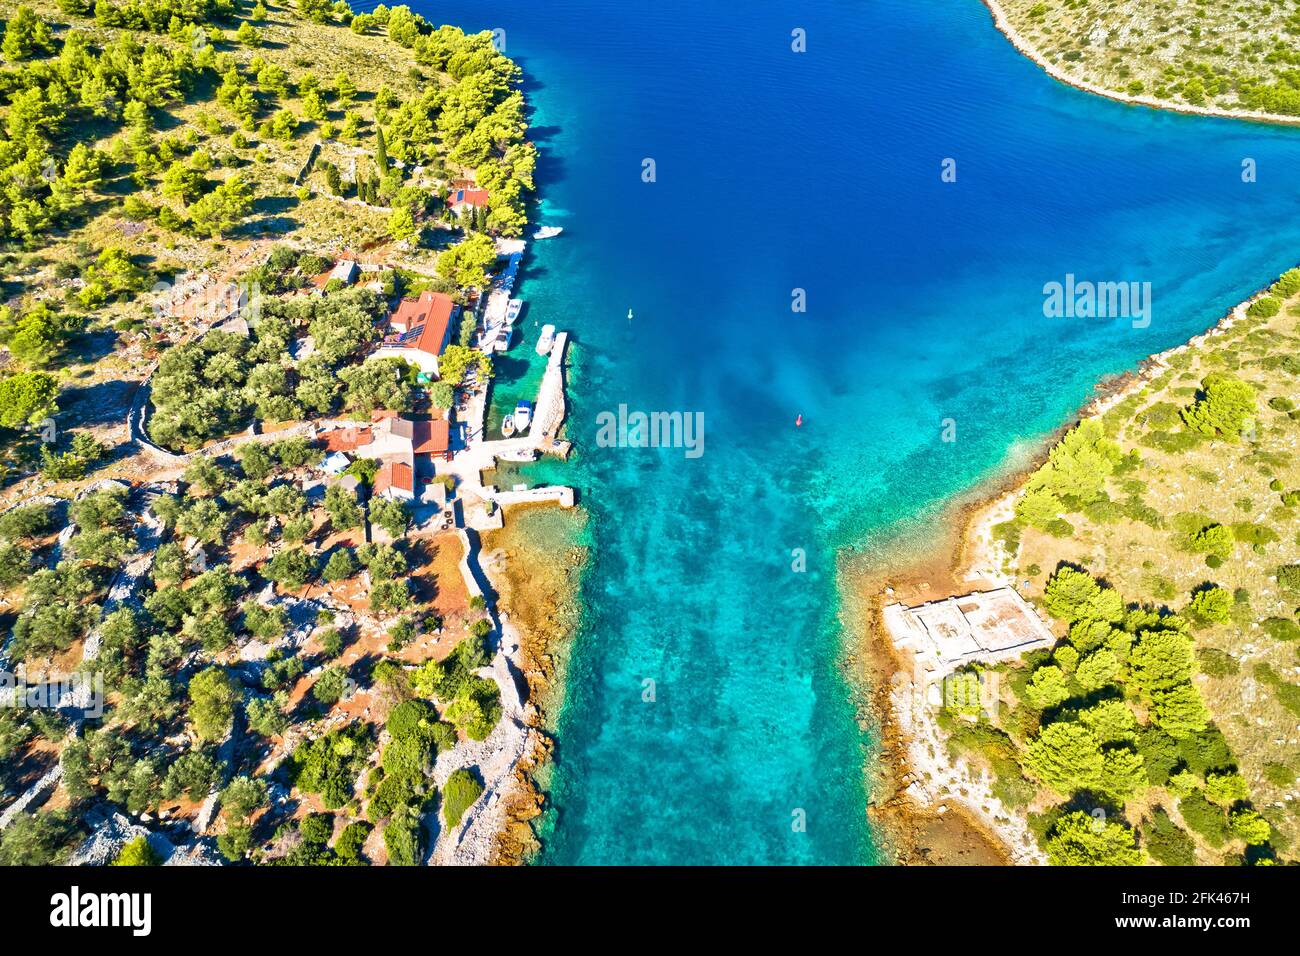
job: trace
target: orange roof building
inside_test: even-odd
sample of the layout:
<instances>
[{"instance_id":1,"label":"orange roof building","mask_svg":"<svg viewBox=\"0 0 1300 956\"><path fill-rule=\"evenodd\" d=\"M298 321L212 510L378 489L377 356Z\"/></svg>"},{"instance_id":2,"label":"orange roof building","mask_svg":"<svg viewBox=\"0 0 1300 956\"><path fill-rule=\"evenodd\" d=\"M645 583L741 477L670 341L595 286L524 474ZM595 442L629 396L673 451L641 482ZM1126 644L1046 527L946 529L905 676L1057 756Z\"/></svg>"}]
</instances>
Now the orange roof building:
<instances>
[{"instance_id":1,"label":"orange roof building","mask_svg":"<svg viewBox=\"0 0 1300 956\"><path fill-rule=\"evenodd\" d=\"M489 203L489 194L487 190L471 187L454 188L449 194L447 200L447 206L459 215L471 208L486 208Z\"/></svg>"},{"instance_id":2,"label":"orange roof building","mask_svg":"<svg viewBox=\"0 0 1300 956\"><path fill-rule=\"evenodd\" d=\"M450 427L449 421L444 418L427 421L413 421L413 450L414 454L446 455L449 449Z\"/></svg>"},{"instance_id":3,"label":"orange roof building","mask_svg":"<svg viewBox=\"0 0 1300 956\"><path fill-rule=\"evenodd\" d=\"M459 313L459 308L453 299L445 294L426 291L417 299L404 299L388 318L390 331L374 354L378 357L398 357L414 364L431 376L437 376L437 360L449 343L453 321Z\"/></svg>"},{"instance_id":4,"label":"orange roof building","mask_svg":"<svg viewBox=\"0 0 1300 956\"><path fill-rule=\"evenodd\" d=\"M330 453L337 452L352 452L361 446L369 444L372 439L371 429L367 426L349 426L343 428L333 429L322 434L322 438L325 450Z\"/></svg>"},{"instance_id":5,"label":"orange roof building","mask_svg":"<svg viewBox=\"0 0 1300 956\"><path fill-rule=\"evenodd\" d=\"M375 495L394 498L410 499L414 498L414 473L411 465L401 461L390 461L383 464L375 475L373 490Z\"/></svg>"},{"instance_id":6,"label":"orange roof building","mask_svg":"<svg viewBox=\"0 0 1300 956\"><path fill-rule=\"evenodd\" d=\"M417 474L434 475L433 457L450 457L450 421L446 418L435 418L431 420L411 420L391 411L378 410L373 412L371 424L341 427L321 433L320 437L327 451L332 454L347 453L354 457L372 459L381 462L372 487L372 494L409 500L415 497ZM430 459L421 459L426 454Z\"/></svg>"}]
</instances>

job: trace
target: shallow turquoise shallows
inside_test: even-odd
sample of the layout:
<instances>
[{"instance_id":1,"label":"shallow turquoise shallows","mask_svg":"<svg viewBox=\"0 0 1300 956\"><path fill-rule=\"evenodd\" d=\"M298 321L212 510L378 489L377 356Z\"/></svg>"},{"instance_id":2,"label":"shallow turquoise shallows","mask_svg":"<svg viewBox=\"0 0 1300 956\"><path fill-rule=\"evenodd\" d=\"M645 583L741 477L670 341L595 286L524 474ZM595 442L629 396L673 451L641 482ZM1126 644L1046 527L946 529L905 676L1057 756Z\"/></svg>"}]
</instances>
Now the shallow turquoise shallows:
<instances>
[{"instance_id":1,"label":"shallow turquoise shallows","mask_svg":"<svg viewBox=\"0 0 1300 956\"><path fill-rule=\"evenodd\" d=\"M574 333L571 432L581 451L568 465L543 470L578 487L591 514L595 557L585 583L586 618L569 671L542 863L853 863L879 858L864 812L869 739L855 721L855 701L842 669L834 557L854 545L870 560L886 529L915 521L1069 417L1098 379L1197 333L1300 256L1300 131L1158 113L1096 99L1057 84L1010 48L978 0L805 0L801 3L573 0L442 0L428 14L472 29L497 28L527 73L542 154L540 221L565 227L563 237L533 245L522 282L527 340L504 365L498 407L536 382L525 361L542 323ZM704 451L597 447L597 415L627 408L704 413ZM1151 322L1044 317L1044 284L1076 280L1151 282ZM1258 182L1242 182L1243 159L1256 161ZM791 311L793 289L805 289L807 312ZM944 159L956 160L956 183L941 181ZM805 30L807 52L791 51L793 30ZM807 571L792 571L794 549L806 554ZM642 181L644 160L655 160L655 182ZM956 442L942 442L945 419L955 424Z\"/></svg>"}]
</instances>

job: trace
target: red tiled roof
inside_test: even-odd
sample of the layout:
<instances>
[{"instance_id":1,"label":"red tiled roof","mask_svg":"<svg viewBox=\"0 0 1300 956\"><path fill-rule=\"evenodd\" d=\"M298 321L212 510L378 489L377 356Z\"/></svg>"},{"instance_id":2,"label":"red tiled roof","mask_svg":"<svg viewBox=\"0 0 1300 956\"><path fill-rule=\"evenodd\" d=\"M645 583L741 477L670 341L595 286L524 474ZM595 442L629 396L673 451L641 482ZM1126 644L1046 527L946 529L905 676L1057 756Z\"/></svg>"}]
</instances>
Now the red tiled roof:
<instances>
[{"instance_id":1,"label":"red tiled roof","mask_svg":"<svg viewBox=\"0 0 1300 956\"><path fill-rule=\"evenodd\" d=\"M433 293L426 292L417 299L404 299L399 302L398 306L391 314L389 320L390 325L405 330L412 329L426 319L432 300Z\"/></svg>"},{"instance_id":2,"label":"red tiled roof","mask_svg":"<svg viewBox=\"0 0 1300 956\"><path fill-rule=\"evenodd\" d=\"M481 208L487 206L489 201L489 194L487 190L476 188L462 188L453 190L448 198L448 205L454 208L463 204Z\"/></svg>"},{"instance_id":3,"label":"red tiled roof","mask_svg":"<svg viewBox=\"0 0 1300 956\"><path fill-rule=\"evenodd\" d=\"M348 426L343 428L330 430L322 435L326 451L331 452L343 452L352 451L359 447L371 443L371 431L369 427Z\"/></svg>"},{"instance_id":4,"label":"red tiled roof","mask_svg":"<svg viewBox=\"0 0 1300 956\"><path fill-rule=\"evenodd\" d=\"M392 487L414 493L414 480L412 467L403 462L397 461L393 461L383 464L375 476L373 488L376 495Z\"/></svg>"},{"instance_id":5,"label":"red tiled roof","mask_svg":"<svg viewBox=\"0 0 1300 956\"><path fill-rule=\"evenodd\" d=\"M436 419L429 421L414 421L413 452L419 454L427 453L432 454L443 454L449 449L449 422L445 419Z\"/></svg>"},{"instance_id":6,"label":"red tiled roof","mask_svg":"<svg viewBox=\"0 0 1300 956\"><path fill-rule=\"evenodd\" d=\"M405 343L406 347L411 347L435 356L441 354L456 305L454 300L445 294L426 291L417 300L403 299L390 318L390 325L399 326L409 333L419 329L419 334Z\"/></svg>"}]
</instances>

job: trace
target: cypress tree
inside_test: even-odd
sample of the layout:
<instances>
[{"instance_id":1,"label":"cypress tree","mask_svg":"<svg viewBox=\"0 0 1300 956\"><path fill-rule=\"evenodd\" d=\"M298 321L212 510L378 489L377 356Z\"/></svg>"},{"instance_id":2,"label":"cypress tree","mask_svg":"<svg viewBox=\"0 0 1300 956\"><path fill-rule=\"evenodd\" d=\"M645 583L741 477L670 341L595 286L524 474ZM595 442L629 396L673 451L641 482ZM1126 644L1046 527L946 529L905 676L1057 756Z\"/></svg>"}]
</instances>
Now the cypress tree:
<instances>
[{"instance_id":1,"label":"cypress tree","mask_svg":"<svg viewBox=\"0 0 1300 956\"><path fill-rule=\"evenodd\" d=\"M386 143L382 127L376 124L376 144L375 161L379 171L380 175L386 174L389 168L389 163L386 148Z\"/></svg>"}]
</instances>

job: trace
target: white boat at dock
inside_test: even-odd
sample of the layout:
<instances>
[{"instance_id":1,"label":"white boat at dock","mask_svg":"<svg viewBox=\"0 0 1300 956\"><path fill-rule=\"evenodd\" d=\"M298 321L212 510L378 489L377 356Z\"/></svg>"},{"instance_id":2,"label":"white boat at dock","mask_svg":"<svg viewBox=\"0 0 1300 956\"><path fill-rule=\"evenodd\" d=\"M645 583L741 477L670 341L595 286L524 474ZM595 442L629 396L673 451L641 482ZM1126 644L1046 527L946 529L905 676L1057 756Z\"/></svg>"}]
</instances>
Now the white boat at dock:
<instances>
[{"instance_id":1,"label":"white boat at dock","mask_svg":"<svg viewBox=\"0 0 1300 956\"><path fill-rule=\"evenodd\" d=\"M550 226L546 226L538 229L533 236L534 240L540 240L552 238L560 235L563 231L563 227Z\"/></svg>"},{"instance_id":2,"label":"white boat at dock","mask_svg":"<svg viewBox=\"0 0 1300 956\"><path fill-rule=\"evenodd\" d=\"M494 290L506 292L507 296L513 289L518 273L523 254L523 244L520 243L517 251L510 252L507 257L507 264L493 282Z\"/></svg>"},{"instance_id":3,"label":"white boat at dock","mask_svg":"<svg viewBox=\"0 0 1300 956\"><path fill-rule=\"evenodd\" d=\"M536 352L540 355L548 355L555 340L556 327L552 324L547 324L542 327L542 331L536 346Z\"/></svg>"},{"instance_id":4,"label":"white boat at dock","mask_svg":"<svg viewBox=\"0 0 1300 956\"><path fill-rule=\"evenodd\" d=\"M515 433L521 433L527 430L531 424L532 414L532 404L527 401L520 401L517 405L512 417Z\"/></svg>"},{"instance_id":5,"label":"white boat at dock","mask_svg":"<svg viewBox=\"0 0 1300 956\"><path fill-rule=\"evenodd\" d=\"M501 427L502 435L507 438L512 437L515 431L514 421L512 416L505 416L502 421Z\"/></svg>"},{"instance_id":6,"label":"white boat at dock","mask_svg":"<svg viewBox=\"0 0 1300 956\"><path fill-rule=\"evenodd\" d=\"M505 320L508 325L512 325L518 318L523 306L523 300L519 299L510 299L505 315Z\"/></svg>"},{"instance_id":7,"label":"white boat at dock","mask_svg":"<svg viewBox=\"0 0 1300 956\"><path fill-rule=\"evenodd\" d=\"M501 452L499 456L501 460L516 462L532 462L537 460L539 456L539 452L533 448L525 448L523 449L505 450Z\"/></svg>"}]
</instances>

